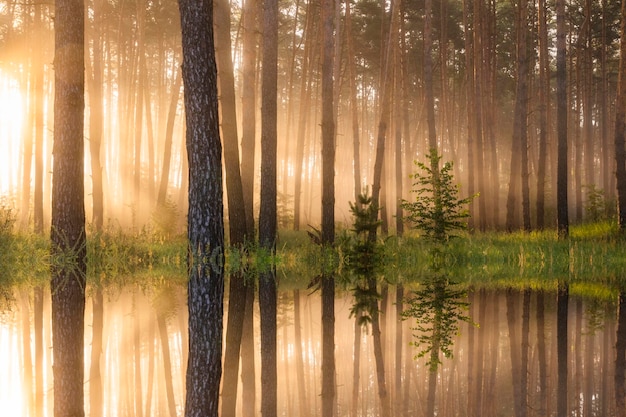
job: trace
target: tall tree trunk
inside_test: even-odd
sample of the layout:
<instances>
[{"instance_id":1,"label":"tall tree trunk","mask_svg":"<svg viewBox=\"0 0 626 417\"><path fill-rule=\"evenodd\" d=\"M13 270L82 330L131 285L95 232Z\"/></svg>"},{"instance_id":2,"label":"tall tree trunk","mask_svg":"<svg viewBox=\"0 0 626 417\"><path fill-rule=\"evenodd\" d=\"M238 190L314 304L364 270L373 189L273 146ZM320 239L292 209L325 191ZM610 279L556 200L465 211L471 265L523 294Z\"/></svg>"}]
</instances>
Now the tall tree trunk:
<instances>
[{"instance_id":1,"label":"tall tree trunk","mask_svg":"<svg viewBox=\"0 0 626 417\"><path fill-rule=\"evenodd\" d=\"M516 12L517 63L516 94L512 143L509 191L507 201L507 229L510 231L516 228L517 187L521 186L523 228L527 231L531 230L530 218L528 166L528 140L527 133L528 93L528 77L527 14L528 4L526 0L521 0L518 5Z\"/></svg>"},{"instance_id":2,"label":"tall tree trunk","mask_svg":"<svg viewBox=\"0 0 626 417\"><path fill-rule=\"evenodd\" d=\"M539 142L537 171L536 202L536 225L539 230L543 229L545 225L545 194L546 174L548 131L548 123L550 80L548 74L549 68L547 20L546 14L547 12L546 0L539 0L538 6L539 72Z\"/></svg>"},{"instance_id":3,"label":"tall tree trunk","mask_svg":"<svg viewBox=\"0 0 626 417\"><path fill-rule=\"evenodd\" d=\"M556 0L557 30L556 34L557 38L556 46L557 50L557 69L556 73L557 87L557 138L558 142L557 161L557 227L559 236L563 238L567 237L569 233L568 196L568 147L567 124L567 96L566 51L565 0ZM626 181L624 181L625 199L624 207L626 208ZM626 53L626 42L623 46ZM621 129L622 135L625 129ZM626 180L626 169L624 177ZM625 223L626 225L626 213L625 215ZM626 60L624 65L626 68Z\"/></svg>"},{"instance_id":4,"label":"tall tree trunk","mask_svg":"<svg viewBox=\"0 0 626 417\"><path fill-rule=\"evenodd\" d=\"M355 54L354 51L352 27L351 8L350 0L345 0L345 22L346 44L347 51L346 55L350 96L351 120L353 142L353 160L354 192L355 204L360 208L360 203L359 196L362 192L361 176L360 137L358 118L358 107L356 81L356 75L354 59Z\"/></svg>"},{"instance_id":5,"label":"tall tree trunk","mask_svg":"<svg viewBox=\"0 0 626 417\"><path fill-rule=\"evenodd\" d=\"M243 9L243 46L242 69L243 84L242 89L242 114L246 115L242 121L242 127L241 150L242 154L241 165L241 171L242 189L246 214L246 224L248 237L254 236L254 190L255 172L256 122L256 66L257 62L256 53L258 40L257 27L258 0L244 0Z\"/></svg>"},{"instance_id":6,"label":"tall tree trunk","mask_svg":"<svg viewBox=\"0 0 626 417\"><path fill-rule=\"evenodd\" d=\"M333 247L335 238L335 221L334 217L335 189L335 142L334 93L333 76L335 43L334 38L334 0L323 0L321 16L323 43L322 72L322 151L322 252ZM322 383L321 392L323 417L332 417L336 393L335 388L335 315L334 311L335 293L335 283L333 271L328 271L328 266L322 264Z\"/></svg>"},{"instance_id":7,"label":"tall tree trunk","mask_svg":"<svg viewBox=\"0 0 626 417\"><path fill-rule=\"evenodd\" d=\"M351 408L350 417L356 417L358 414L358 406L360 377L361 357L361 331L362 325L360 321L362 313L358 312L354 318L354 336L353 359L353 370L352 387Z\"/></svg>"},{"instance_id":8,"label":"tall tree trunk","mask_svg":"<svg viewBox=\"0 0 626 417\"><path fill-rule=\"evenodd\" d=\"M92 48L92 59L87 59L87 75L89 83L89 137L91 168L93 209L92 220L93 226L96 231L101 231L103 226L104 214L103 169L100 156L103 131L103 106L102 87L103 83L102 76L102 35L99 31L102 25L101 16L102 0L95 0L93 6L93 28L90 29Z\"/></svg>"},{"instance_id":9,"label":"tall tree trunk","mask_svg":"<svg viewBox=\"0 0 626 417\"><path fill-rule=\"evenodd\" d=\"M277 69L278 39L278 7L277 0L266 0L263 5L262 92L261 168L261 178L259 228L259 246L270 254L275 254L277 231L277 160ZM261 316L261 378L262 390L261 411L262 417L277 417L277 369L276 276L275 266L273 263L259 275L259 300Z\"/></svg>"},{"instance_id":10,"label":"tall tree trunk","mask_svg":"<svg viewBox=\"0 0 626 417\"><path fill-rule=\"evenodd\" d=\"M236 101L234 81L234 72L232 59L230 31L230 7L227 0L217 0L214 4L216 45L221 116L221 125L223 138L229 222L230 244L242 251L247 234L245 206L239 160L239 151L237 127ZM222 387L222 417L235 417L241 341L245 311L246 289L243 271L236 271L230 274L228 313Z\"/></svg>"},{"instance_id":11,"label":"tall tree trunk","mask_svg":"<svg viewBox=\"0 0 626 417\"><path fill-rule=\"evenodd\" d=\"M54 141L53 152L54 156L52 194L51 259L74 257L77 262L65 264L53 264L51 283L52 305L53 360L55 365L53 370L54 388L54 416L59 417L84 417L84 330L86 250L84 194L84 143L83 139L84 119L84 3L77 0L59 0L55 6L55 60Z\"/></svg>"},{"instance_id":12,"label":"tall tree trunk","mask_svg":"<svg viewBox=\"0 0 626 417\"><path fill-rule=\"evenodd\" d=\"M473 4L473 25L474 29L473 34L473 48L474 58L473 62L474 80L474 107L472 108L475 118L474 126L475 130L474 136L475 146L475 170L477 178L477 183L479 192L486 191L484 176L484 145L483 112L484 102L483 95L484 61L484 49L482 36L484 32L483 27L483 0L475 0ZM480 212L479 225L481 231L485 231L487 226L486 222L487 218L486 213L486 196L477 200ZM470 172L469 175L473 176L475 172Z\"/></svg>"},{"instance_id":13,"label":"tall tree trunk","mask_svg":"<svg viewBox=\"0 0 626 417\"><path fill-rule=\"evenodd\" d=\"M311 95L311 87L313 51L313 36L310 35L314 29L313 6L313 2L308 2L306 23L303 35L304 39L304 44L303 59L300 92L300 102L298 116L298 120L294 184L294 230L299 230L301 224L303 195L302 188L304 159L307 119L310 111Z\"/></svg>"},{"instance_id":14,"label":"tall tree trunk","mask_svg":"<svg viewBox=\"0 0 626 417\"><path fill-rule=\"evenodd\" d=\"M168 187L172 154L173 137L176 112L178 105L182 80L182 75L180 71L177 70L174 83L172 85L170 102L167 117L165 132L163 156L163 162L157 196L157 208L166 206L167 192Z\"/></svg>"},{"instance_id":15,"label":"tall tree trunk","mask_svg":"<svg viewBox=\"0 0 626 417\"><path fill-rule=\"evenodd\" d=\"M619 228L622 233L626 230L626 150L625 146L626 124L626 2L622 2L621 12L620 43L619 77L618 82L618 89L616 101L614 142L616 167L616 176L618 203L618 220Z\"/></svg>"},{"instance_id":16,"label":"tall tree trunk","mask_svg":"<svg viewBox=\"0 0 626 417\"><path fill-rule=\"evenodd\" d=\"M185 103L187 156L189 164L188 253L189 272L188 295L189 321L189 356L186 381L185 417L218 417L221 370L223 326L224 262L224 239L222 169L222 151L219 132L219 116L217 94L217 72L214 49L213 28L213 6L211 0L204 1L179 0L182 34L184 99ZM209 258L216 260L210 263L202 260Z\"/></svg>"},{"instance_id":17,"label":"tall tree trunk","mask_svg":"<svg viewBox=\"0 0 626 417\"><path fill-rule=\"evenodd\" d=\"M141 179L142 181L142 151L144 103L144 95L148 93L145 83L146 78L144 75L147 70L145 60L144 31L145 33L145 7L142 7L141 1L137 1L137 19L136 42L137 59L136 86L136 97L134 101L135 111L134 122L134 155L133 188L133 226L137 227L141 218L143 213Z\"/></svg>"}]
</instances>

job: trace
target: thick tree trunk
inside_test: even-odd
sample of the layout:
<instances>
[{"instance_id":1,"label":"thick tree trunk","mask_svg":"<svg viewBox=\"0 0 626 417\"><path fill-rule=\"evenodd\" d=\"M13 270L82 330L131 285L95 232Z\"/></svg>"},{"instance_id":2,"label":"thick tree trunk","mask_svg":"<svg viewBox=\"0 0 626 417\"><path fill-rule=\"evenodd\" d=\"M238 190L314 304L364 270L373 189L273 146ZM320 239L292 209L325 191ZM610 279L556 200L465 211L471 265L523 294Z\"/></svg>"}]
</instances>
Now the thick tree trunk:
<instances>
[{"instance_id":1,"label":"thick tree trunk","mask_svg":"<svg viewBox=\"0 0 626 417\"><path fill-rule=\"evenodd\" d=\"M277 227L277 103L277 66L278 44L278 0L266 0L263 5L263 25L262 106L261 153L261 178L259 228L259 244L262 249L273 255L276 249ZM275 266L272 262L259 276L259 299L261 318L261 378L262 390L261 411L262 417L277 417L277 367L276 280Z\"/></svg>"},{"instance_id":2,"label":"thick tree trunk","mask_svg":"<svg viewBox=\"0 0 626 417\"><path fill-rule=\"evenodd\" d=\"M222 149L220 141L217 90L217 73L214 50L213 29L213 5L211 0L179 0L182 33L184 98L185 102L187 156L189 163L188 253L189 273L188 293L189 323L189 359L187 367L185 417L218 417L222 353L224 274L224 239L222 169Z\"/></svg>"},{"instance_id":3,"label":"thick tree trunk","mask_svg":"<svg viewBox=\"0 0 626 417\"><path fill-rule=\"evenodd\" d=\"M84 417L84 324L86 260L85 211L84 204L84 143L83 139L84 123L84 3L78 0L59 0L55 6L55 57L54 144L53 148L54 160L53 166L51 247L52 259L75 257L76 263L53 264L51 281L52 311L54 402L54 416L59 417Z\"/></svg>"}]
</instances>

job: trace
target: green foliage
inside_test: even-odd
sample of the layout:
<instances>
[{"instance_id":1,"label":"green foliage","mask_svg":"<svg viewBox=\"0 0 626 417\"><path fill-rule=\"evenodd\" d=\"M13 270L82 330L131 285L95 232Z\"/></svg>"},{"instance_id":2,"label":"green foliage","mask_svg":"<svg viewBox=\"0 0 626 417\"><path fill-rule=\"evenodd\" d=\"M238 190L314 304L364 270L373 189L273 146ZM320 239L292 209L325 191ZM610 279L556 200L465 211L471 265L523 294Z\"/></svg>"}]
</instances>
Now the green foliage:
<instances>
[{"instance_id":1,"label":"green foliage","mask_svg":"<svg viewBox=\"0 0 626 417\"><path fill-rule=\"evenodd\" d=\"M414 291L407 301L407 307L402 313L404 318L413 318L416 324L412 327L414 340L411 344L419 349L416 357L420 358L429 355L426 365L434 372L441 363L438 352L449 358L453 356L452 347L454 343L454 338L459 332L459 325L460 321L471 322L470 318L466 313L469 303L462 300L467 296L465 291L462 287L452 284L445 275L434 275L429 279L425 280L418 290Z\"/></svg>"},{"instance_id":2,"label":"green foliage","mask_svg":"<svg viewBox=\"0 0 626 417\"><path fill-rule=\"evenodd\" d=\"M596 223L607 219L608 209L608 204L603 190L598 188L595 184L583 186L586 190L585 214L585 223Z\"/></svg>"},{"instance_id":3,"label":"green foliage","mask_svg":"<svg viewBox=\"0 0 626 417\"><path fill-rule=\"evenodd\" d=\"M350 203L353 220L352 234L345 242L346 261L345 266L351 277L349 282L354 298L354 303L351 309L351 316L357 316L361 325L371 322L373 309L377 308L377 302L380 297L376 284L376 277L384 263L384 257L382 246L377 240L372 238L381 223L378 219L378 208L374 205L371 197L366 194L360 194L358 203Z\"/></svg>"},{"instance_id":4,"label":"green foliage","mask_svg":"<svg viewBox=\"0 0 626 417\"><path fill-rule=\"evenodd\" d=\"M438 169L441 158L433 148L427 156L430 162L430 167L421 162L415 162L422 172L411 175L414 180L412 192L417 193L417 198L413 203L403 199L402 208L407 212L406 218L429 239L439 242L444 242L455 236L455 232L467 229L466 219L470 216L467 206L475 196L462 199L458 197L458 186L453 183L452 162L445 162L442 167Z\"/></svg>"}]
</instances>

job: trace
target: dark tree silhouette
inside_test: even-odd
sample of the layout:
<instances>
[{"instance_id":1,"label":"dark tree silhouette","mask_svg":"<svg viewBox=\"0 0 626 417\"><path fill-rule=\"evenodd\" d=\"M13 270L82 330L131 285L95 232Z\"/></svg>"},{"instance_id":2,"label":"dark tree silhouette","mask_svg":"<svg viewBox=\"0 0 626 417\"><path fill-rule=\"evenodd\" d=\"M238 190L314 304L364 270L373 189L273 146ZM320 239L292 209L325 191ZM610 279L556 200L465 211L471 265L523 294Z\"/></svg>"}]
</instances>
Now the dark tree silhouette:
<instances>
[{"instance_id":1,"label":"dark tree silhouette","mask_svg":"<svg viewBox=\"0 0 626 417\"><path fill-rule=\"evenodd\" d=\"M188 253L189 274L188 293L189 319L189 355L186 379L186 393L185 416L218 416L222 347L223 321L224 264L223 246L224 242L222 168L222 151L219 132L217 89L217 72L215 58L213 32L213 0L179 0L182 36L184 99L187 128L186 141L189 166Z\"/></svg>"}]
</instances>

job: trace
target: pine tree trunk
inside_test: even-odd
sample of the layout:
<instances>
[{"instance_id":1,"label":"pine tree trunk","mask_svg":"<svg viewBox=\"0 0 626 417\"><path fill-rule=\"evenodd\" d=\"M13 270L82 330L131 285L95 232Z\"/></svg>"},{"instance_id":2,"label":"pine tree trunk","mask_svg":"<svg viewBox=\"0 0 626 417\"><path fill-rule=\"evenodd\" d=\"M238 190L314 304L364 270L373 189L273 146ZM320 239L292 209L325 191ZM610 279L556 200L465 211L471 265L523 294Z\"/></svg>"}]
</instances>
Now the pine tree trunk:
<instances>
[{"instance_id":1,"label":"pine tree trunk","mask_svg":"<svg viewBox=\"0 0 626 417\"><path fill-rule=\"evenodd\" d=\"M217 72L214 49L212 1L179 0L182 34L184 99L185 103L187 156L189 167L188 248L189 277L188 290L189 326L189 355L186 384L185 417L217 417L219 409L223 327L224 263L224 238L222 168L222 151L219 132L219 118L217 88ZM210 263L202 260L211 258L215 261Z\"/></svg>"},{"instance_id":2,"label":"pine tree trunk","mask_svg":"<svg viewBox=\"0 0 626 417\"><path fill-rule=\"evenodd\" d=\"M262 103L261 154L261 178L259 228L259 246L269 254L275 254L277 231L277 160L277 66L278 44L278 7L277 0L266 0L263 5L263 26ZM261 413L263 417L277 417L277 314L276 273L275 266L272 262L265 271L259 273L259 299L261 319L261 382L262 386Z\"/></svg>"},{"instance_id":3,"label":"pine tree trunk","mask_svg":"<svg viewBox=\"0 0 626 417\"><path fill-rule=\"evenodd\" d=\"M566 54L565 0L556 0L557 28L557 69L556 73L557 91L557 139L558 143L557 158L557 227L559 236L563 238L567 237L569 233L568 194L568 148L567 125ZM624 177L626 179L626 169ZM626 180L625 182L625 192L626 190ZM624 207L626 207L626 196L625 203Z\"/></svg>"},{"instance_id":4,"label":"pine tree trunk","mask_svg":"<svg viewBox=\"0 0 626 417\"><path fill-rule=\"evenodd\" d=\"M55 417L84 417L84 331L86 252L84 189L84 5L80 0L58 0L55 5L55 59L54 139L53 152L54 156L52 194L51 259L72 255L76 260L76 264L53 264L51 276L53 353L54 411Z\"/></svg>"}]
</instances>

